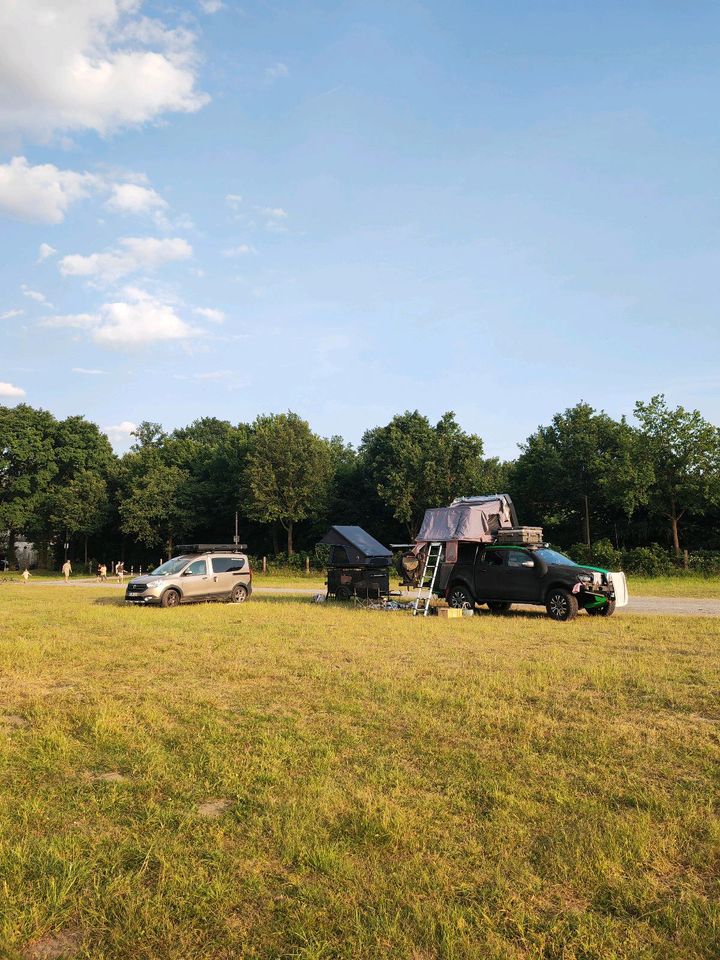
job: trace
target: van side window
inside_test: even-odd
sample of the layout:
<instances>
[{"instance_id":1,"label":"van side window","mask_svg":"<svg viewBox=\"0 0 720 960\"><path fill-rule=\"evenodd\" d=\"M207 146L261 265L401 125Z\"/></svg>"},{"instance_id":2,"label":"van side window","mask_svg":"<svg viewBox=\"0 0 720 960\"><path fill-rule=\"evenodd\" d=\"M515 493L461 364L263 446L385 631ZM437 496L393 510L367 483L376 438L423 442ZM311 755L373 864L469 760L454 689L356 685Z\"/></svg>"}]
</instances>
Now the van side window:
<instances>
[{"instance_id":1,"label":"van side window","mask_svg":"<svg viewBox=\"0 0 720 960\"><path fill-rule=\"evenodd\" d=\"M185 572L186 575L201 576L205 576L207 573L207 564L205 559L201 559L195 561L190 564Z\"/></svg>"},{"instance_id":2,"label":"van side window","mask_svg":"<svg viewBox=\"0 0 720 960\"><path fill-rule=\"evenodd\" d=\"M245 557L217 557L213 556L211 559L212 569L215 574L221 573L236 572L242 570L245 566Z\"/></svg>"}]
</instances>

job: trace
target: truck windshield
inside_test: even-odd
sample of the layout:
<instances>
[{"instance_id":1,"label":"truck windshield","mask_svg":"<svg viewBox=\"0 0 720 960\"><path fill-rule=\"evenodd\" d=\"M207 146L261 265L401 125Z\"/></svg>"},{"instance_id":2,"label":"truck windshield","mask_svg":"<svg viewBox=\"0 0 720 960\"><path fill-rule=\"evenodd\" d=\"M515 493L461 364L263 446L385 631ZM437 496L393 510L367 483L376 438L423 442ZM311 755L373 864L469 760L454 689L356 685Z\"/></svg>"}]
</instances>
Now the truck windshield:
<instances>
[{"instance_id":1,"label":"truck windshield","mask_svg":"<svg viewBox=\"0 0 720 960\"><path fill-rule=\"evenodd\" d=\"M189 557L181 556L167 561L152 571L152 575L164 576L165 575L173 575L179 573L189 561Z\"/></svg>"},{"instance_id":2,"label":"truck windshield","mask_svg":"<svg viewBox=\"0 0 720 960\"><path fill-rule=\"evenodd\" d=\"M577 566L577 564L569 558L553 549L543 548L535 551L535 555L539 557L548 564L560 565Z\"/></svg>"}]
</instances>

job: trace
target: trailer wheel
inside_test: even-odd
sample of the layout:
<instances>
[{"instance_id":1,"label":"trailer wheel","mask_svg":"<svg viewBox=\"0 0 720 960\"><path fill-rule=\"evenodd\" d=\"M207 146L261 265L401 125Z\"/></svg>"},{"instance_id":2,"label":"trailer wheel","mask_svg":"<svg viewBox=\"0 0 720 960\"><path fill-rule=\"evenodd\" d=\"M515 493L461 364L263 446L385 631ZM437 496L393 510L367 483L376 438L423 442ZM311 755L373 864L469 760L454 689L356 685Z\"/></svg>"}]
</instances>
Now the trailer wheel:
<instances>
[{"instance_id":1,"label":"trailer wheel","mask_svg":"<svg viewBox=\"0 0 720 960\"><path fill-rule=\"evenodd\" d=\"M510 610L512 605L510 602L492 601L488 601L487 605L491 613L504 613Z\"/></svg>"},{"instance_id":2,"label":"trailer wheel","mask_svg":"<svg viewBox=\"0 0 720 960\"><path fill-rule=\"evenodd\" d=\"M335 595L336 599L342 601L346 601L350 600L352 595L349 587L345 586L341 586L337 588Z\"/></svg>"},{"instance_id":3,"label":"trailer wheel","mask_svg":"<svg viewBox=\"0 0 720 960\"><path fill-rule=\"evenodd\" d=\"M613 599L606 602L606 603L599 607L587 608L587 613L592 616L610 617L614 614L616 607L616 603Z\"/></svg>"},{"instance_id":4,"label":"trailer wheel","mask_svg":"<svg viewBox=\"0 0 720 960\"><path fill-rule=\"evenodd\" d=\"M475 605L475 601L467 589L463 586L458 584L450 588L447 598L448 606L454 608L463 608L468 607L472 609Z\"/></svg>"},{"instance_id":5,"label":"trailer wheel","mask_svg":"<svg viewBox=\"0 0 720 960\"><path fill-rule=\"evenodd\" d=\"M557 621L567 622L573 620L577 616L578 610L578 604L576 596L561 588L552 588L547 595L546 604L547 613L553 619Z\"/></svg>"}]
</instances>

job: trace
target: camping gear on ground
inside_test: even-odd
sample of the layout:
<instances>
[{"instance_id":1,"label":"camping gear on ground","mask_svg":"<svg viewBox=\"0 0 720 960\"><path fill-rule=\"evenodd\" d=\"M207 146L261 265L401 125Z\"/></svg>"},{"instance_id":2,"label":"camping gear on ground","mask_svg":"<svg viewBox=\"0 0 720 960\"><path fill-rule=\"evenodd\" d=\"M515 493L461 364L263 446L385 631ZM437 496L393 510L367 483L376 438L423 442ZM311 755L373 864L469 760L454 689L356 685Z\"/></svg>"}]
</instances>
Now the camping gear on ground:
<instances>
[{"instance_id":1,"label":"camping gear on ground","mask_svg":"<svg viewBox=\"0 0 720 960\"><path fill-rule=\"evenodd\" d=\"M391 551L376 540L359 526L336 525L331 527L319 543L331 547L328 565L327 595L343 600L349 599L353 596L368 597L380 597L389 595L389 569L392 555Z\"/></svg>"},{"instance_id":2,"label":"camping gear on ground","mask_svg":"<svg viewBox=\"0 0 720 960\"><path fill-rule=\"evenodd\" d=\"M497 534L497 543L500 545L518 545L539 544L543 544L543 528L539 527L535 527L521 526L522 527L501 528Z\"/></svg>"}]
</instances>

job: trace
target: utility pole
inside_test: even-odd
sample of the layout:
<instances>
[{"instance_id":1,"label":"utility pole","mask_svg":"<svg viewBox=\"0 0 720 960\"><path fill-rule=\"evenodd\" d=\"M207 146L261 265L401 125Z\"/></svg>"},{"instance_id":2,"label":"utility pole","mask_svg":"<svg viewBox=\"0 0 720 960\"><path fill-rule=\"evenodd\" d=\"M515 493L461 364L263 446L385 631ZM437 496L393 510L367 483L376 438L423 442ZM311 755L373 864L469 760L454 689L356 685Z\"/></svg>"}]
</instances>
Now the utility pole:
<instances>
[{"instance_id":1,"label":"utility pole","mask_svg":"<svg viewBox=\"0 0 720 960\"><path fill-rule=\"evenodd\" d=\"M239 543L239 538L238 515L238 510L235 513L235 534L233 540L237 550Z\"/></svg>"}]
</instances>

